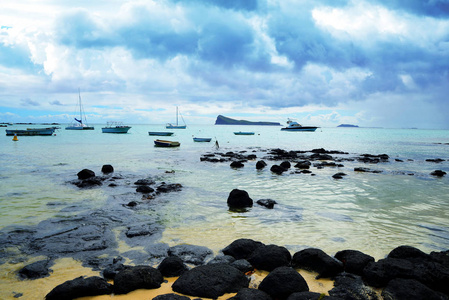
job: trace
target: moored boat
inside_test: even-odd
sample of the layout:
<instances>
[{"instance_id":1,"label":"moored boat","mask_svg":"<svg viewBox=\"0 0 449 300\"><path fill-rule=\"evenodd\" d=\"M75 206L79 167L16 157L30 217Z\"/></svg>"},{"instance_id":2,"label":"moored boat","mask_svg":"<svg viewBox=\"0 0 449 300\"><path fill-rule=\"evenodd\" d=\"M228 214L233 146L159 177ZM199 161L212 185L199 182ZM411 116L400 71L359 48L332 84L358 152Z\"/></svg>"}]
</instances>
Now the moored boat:
<instances>
[{"instance_id":1,"label":"moored boat","mask_svg":"<svg viewBox=\"0 0 449 300\"><path fill-rule=\"evenodd\" d=\"M193 141L196 142L210 142L212 138L207 138L193 137Z\"/></svg>"},{"instance_id":2,"label":"moored boat","mask_svg":"<svg viewBox=\"0 0 449 300\"><path fill-rule=\"evenodd\" d=\"M27 128L26 130L8 129L5 130L7 136L15 136L13 135L20 136L50 136L54 134L55 128L51 127L53 128Z\"/></svg>"},{"instance_id":3,"label":"moored boat","mask_svg":"<svg viewBox=\"0 0 449 300\"><path fill-rule=\"evenodd\" d=\"M186 125L182 116L181 114L181 117L183 121L184 125L180 125L178 122L178 107L176 107L176 124L168 123L166 125L166 129L186 129Z\"/></svg>"},{"instance_id":4,"label":"moored boat","mask_svg":"<svg viewBox=\"0 0 449 300\"><path fill-rule=\"evenodd\" d=\"M295 121L288 119L287 123L287 127L281 128L282 131L307 131L312 132L314 131L319 127L315 126L303 126Z\"/></svg>"},{"instance_id":5,"label":"moored boat","mask_svg":"<svg viewBox=\"0 0 449 300\"><path fill-rule=\"evenodd\" d=\"M234 132L234 135L253 135L256 133L252 132L244 132L240 131L238 132Z\"/></svg>"},{"instance_id":6,"label":"moored boat","mask_svg":"<svg viewBox=\"0 0 449 300\"><path fill-rule=\"evenodd\" d=\"M149 132L147 133L151 136L170 136L174 134L173 132Z\"/></svg>"},{"instance_id":7,"label":"moored boat","mask_svg":"<svg viewBox=\"0 0 449 300\"><path fill-rule=\"evenodd\" d=\"M75 122L74 122L70 125L64 128L67 130L94 130L94 127L92 126L88 126L87 123L86 118L82 104L81 100L80 91L79 92L79 100L78 102L80 119L74 118Z\"/></svg>"},{"instance_id":8,"label":"moored boat","mask_svg":"<svg viewBox=\"0 0 449 300\"><path fill-rule=\"evenodd\" d=\"M154 141L155 146L160 147L179 147L180 145L180 143L176 141L161 140L157 139Z\"/></svg>"},{"instance_id":9,"label":"moored boat","mask_svg":"<svg viewBox=\"0 0 449 300\"><path fill-rule=\"evenodd\" d=\"M121 122L108 122L106 127L103 127L102 130L103 133L127 133L131 127L130 126L126 126Z\"/></svg>"}]
</instances>

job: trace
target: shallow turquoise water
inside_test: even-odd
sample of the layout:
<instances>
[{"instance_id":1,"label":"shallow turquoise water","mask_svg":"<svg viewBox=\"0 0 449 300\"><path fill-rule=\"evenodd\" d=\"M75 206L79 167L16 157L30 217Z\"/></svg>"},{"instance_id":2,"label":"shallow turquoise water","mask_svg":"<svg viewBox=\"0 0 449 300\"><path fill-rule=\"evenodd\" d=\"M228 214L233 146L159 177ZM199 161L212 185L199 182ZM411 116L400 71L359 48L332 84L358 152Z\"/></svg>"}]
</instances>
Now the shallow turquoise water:
<instances>
[{"instance_id":1,"label":"shallow turquoise water","mask_svg":"<svg viewBox=\"0 0 449 300\"><path fill-rule=\"evenodd\" d=\"M182 147L171 149L153 147L153 138L146 132L165 130L162 125L134 125L127 135L101 134L101 126L97 124L95 130L86 132L59 130L52 137L19 137L19 142L13 142L11 137L0 135L2 163L0 167L0 229L12 224L32 225L61 213L59 203L97 207L104 205L108 198L124 190L108 189L104 187L80 190L67 182L76 178L77 172L85 168L92 169L99 175L102 164L111 164L122 177L139 178L155 176L164 181L183 184L183 191L160 196L161 206L155 211L141 211L142 214L156 213L167 227L160 241L172 244L189 243L208 246L217 252L235 239L244 237L288 247L293 250L308 247L318 247L331 254L344 249L359 249L380 259L395 247L404 244L415 246L427 252L449 248L449 177L435 178L428 174L437 168L449 172L449 162L435 163L425 162L429 158L449 159L449 131L438 130L360 128L322 128L313 133L281 132L279 127L192 125L185 130L179 130L169 139L180 141ZM256 160L247 162L244 168L236 170L229 167L229 163L200 162L200 155L215 151L214 143L194 143L191 137L211 137L219 142L221 152L228 151L254 153L261 159L266 155L266 149L307 150L319 148L349 152L348 157L363 154L389 154L390 162L371 165L355 162L343 162L343 168L312 169L315 176L287 172L280 176L272 174L268 168L275 163L268 161L269 167L261 171L255 169ZM245 189L254 200L268 198L279 202L272 211L256 205L247 212L229 212L225 201L233 188ZM384 171L380 174L353 172L354 167L367 167ZM256 131L255 136L234 136L233 131ZM331 176L337 172L344 172L348 174L343 180L334 180ZM126 197L142 197L136 194Z\"/></svg>"}]
</instances>

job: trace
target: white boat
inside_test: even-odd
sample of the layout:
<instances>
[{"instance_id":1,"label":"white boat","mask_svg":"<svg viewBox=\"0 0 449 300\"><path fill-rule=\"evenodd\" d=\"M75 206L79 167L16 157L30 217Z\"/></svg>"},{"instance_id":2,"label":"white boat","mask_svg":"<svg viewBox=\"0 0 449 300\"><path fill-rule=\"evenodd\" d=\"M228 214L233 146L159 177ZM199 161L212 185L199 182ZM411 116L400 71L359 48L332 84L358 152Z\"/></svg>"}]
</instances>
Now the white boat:
<instances>
[{"instance_id":1,"label":"white boat","mask_svg":"<svg viewBox=\"0 0 449 300\"><path fill-rule=\"evenodd\" d=\"M15 129L5 130L7 136L15 136L13 135L20 136L52 136L55 130L54 126L49 128L28 128L25 130L17 130Z\"/></svg>"},{"instance_id":2,"label":"white boat","mask_svg":"<svg viewBox=\"0 0 449 300\"><path fill-rule=\"evenodd\" d=\"M64 128L67 130L94 130L94 127L92 126L88 126L87 123L86 117L84 111L81 100L80 91L79 92L79 99L78 103L79 109L79 119L75 118L74 117L75 122L74 122L70 125Z\"/></svg>"},{"instance_id":3,"label":"white boat","mask_svg":"<svg viewBox=\"0 0 449 300\"><path fill-rule=\"evenodd\" d=\"M288 119L287 123L287 127L281 128L282 131L311 131L311 132L315 131L318 127L314 126L303 126L295 121Z\"/></svg>"},{"instance_id":4,"label":"white boat","mask_svg":"<svg viewBox=\"0 0 449 300\"><path fill-rule=\"evenodd\" d=\"M127 133L130 128L131 128L130 126L126 126L121 122L108 122L106 127L103 127L102 130L103 133Z\"/></svg>"},{"instance_id":5,"label":"white boat","mask_svg":"<svg viewBox=\"0 0 449 300\"><path fill-rule=\"evenodd\" d=\"M178 120L178 107L176 107L176 124L168 123L166 125L166 129L186 129L186 125L182 116L181 114L181 117L183 121L184 125L179 125Z\"/></svg>"}]
</instances>

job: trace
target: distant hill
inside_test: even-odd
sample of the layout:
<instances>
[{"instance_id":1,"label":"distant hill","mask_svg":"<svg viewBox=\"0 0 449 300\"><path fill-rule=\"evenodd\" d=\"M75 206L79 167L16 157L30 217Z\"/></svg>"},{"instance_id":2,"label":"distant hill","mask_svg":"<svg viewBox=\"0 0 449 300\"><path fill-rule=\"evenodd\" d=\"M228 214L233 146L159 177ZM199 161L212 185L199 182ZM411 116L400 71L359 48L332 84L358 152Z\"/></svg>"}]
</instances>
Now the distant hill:
<instances>
[{"instance_id":1,"label":"distant hill","mask_svg":"<svg viewBox=\"0 0 449 300\"><path fill-rule=\"evenodd\" d=\"M243 120L237 120L223 116L224 115L219 115L216 120L215 125L263 125L274 126L278 126L282 125L280 123L272 122L255 122Z\"/></svg>"},{"instance_id":2,"label":"distant hill","mask_svg":"<svg viewBox=\"0 0 449 300\"><path fill-rule=\"evenodd\" d=\"M341 124L336 127L360 127L358 125L346 124Z\"/></svg>"}]
</instances>

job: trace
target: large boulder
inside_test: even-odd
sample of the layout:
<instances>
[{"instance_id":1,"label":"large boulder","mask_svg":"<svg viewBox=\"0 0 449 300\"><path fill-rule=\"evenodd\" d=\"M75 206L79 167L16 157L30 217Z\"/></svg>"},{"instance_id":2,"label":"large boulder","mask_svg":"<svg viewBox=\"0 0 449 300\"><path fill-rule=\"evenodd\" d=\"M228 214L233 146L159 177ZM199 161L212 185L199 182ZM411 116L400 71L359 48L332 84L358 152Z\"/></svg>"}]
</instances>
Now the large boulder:
<instances>
[{"instance_id":1,"label":"large boulder","mask_svg":"<svg viewBox=\"0 0 449 300\"><path fill-rule=\"evenodd\" d=\"M280 267L275 269L266 276L259 285L258 289L263 291L270 295L273 299L285 299L291 294L296 292L300 292L309 291L309 288L304 278L294 269L290 267Z\"/></svg>"},{"instance_id":2,"label":"large boulder","mask_svg":"<svg viewBox=\"0 0 449 300\"><path fill-rule=\"evenodd\" d=\"M222 250L223 254L233 256L236 260L243 259L247 259L253 252L253 251L259 247L265 245L259 241L255 241L251 239L247 239L241 238L243 239L238 239L234 241L229 245Z\"/></svg>"},{"instance_id":3,"label":"large boulder","mask_svg":"<svg viewBox=\"0 0 449 300\"><path fill-rule=\"evenodd\" d=\"M363 278L370 286L377 287L384 287L392 280L397 278L414 279L424 284L433 290L449 294L449 265L442 264L440 260L435 260L433 255L428 255L417 249L407 246L402 246L395 249L385 258L373 263L369 263L365 268L363 274Z\"/></svg>"},{"instance_id":4,"label":"large boulder","mask_svg":"<svg viewBox=\"0 0 449 300\"><path fill-rule=\"evenodd\" d=\"M77 175L79 180L84 180L93 177L95 177L95 172L91 170L87 169L84 169L77 173Z\"/></svg>"},{"instance_id":5,"label":"large boulder","mask_svg":"<svg viewBox=\"0 0 449 300\"><path fill-rule=\"evenodd\" d=\"M187 295L198 297L212 298L216 298L226 293L235 293L243 288L247 288L249 284L249 279L240 271L230 265L222 264L213 264L209 265L205 265L196 267L184 273L176 280L172 286L173 291Z\"/></svg>"},{"instance_id":6,"label":"large boulder","mask_svg":"<svg viewBox=\"0 0 449 300\"><path fill-rule=\"evenodd\" d=\"M342 262L345 271L351 273L359 275L363 275L363 270L368 263L376 261L373 257L357 250L344 250L336 253L335 258Z\"/></svg>"},{"instance_id":7,"label":"large boulder","mask_svg":"<svg viewBox=\"0 0 449 300\"><path fill-rule=\"evenodd\" d=\"M249 262L257 269L269 271L275 270L273 269L283 266L289 266L291 261L291 255L289 251L284 247L279 246L275 245L264 245L255 249L254 251L248 259Z\"/></svg>"},{"instance_id":8,"label":"large boulder","mask_svg":"<svg viewBox=\"0 0 449 300\"><path fill-rule=\"evenodd\" d=\"M81 277L67 281L57 286L51 291L46 295L45 299L50 300L73 299L81 297L103 295L111 294L113 291L112 285L108 283L105 279L97 276L85 278Z\"/></svg>"},{"instance_id":9,"label":"large boulder","mask_svg":"<svg viewBox=\"0 0 449 300\"><path fill-rule=\"evenodd\" d=\"M335 276L343 271L343 265L341 261L335 259L328 255L323 251L319 249L313 248L308 248L295 253L292 259L292 266L295 268L300 268L319 273L318 274L317 278L330 278Z\"/></svg>"},{"instance_id":10,"label":"large boulder","mask_svg":"<svg viewBox=\"0 0 449 300\"><path fill-rule=\"evenodd\" d=\"M114 290L115 294L126 294L132 291L139 289L155 289L160 287L164 279L160 271L152 267L148 266L136 266L127 268L121 271L115 276L114 285Z\"/></svg>"},{"instance_id":11,"label":"large boulder","mask_svg":"<svg viewBox=\"0 0 449 300\"><path fill-rule=\"evenodd\" d=\"M182 274L188 270L188 268L184 263L182 259L176 256L169 256L171 257L167 257L159 264L158 269L164 277L174 277L182 275Z\"/></svg>"},{"instance_id":12,"label":"large boulder","mask_svg":"<svg viewBox=\"0 0 449 300\"><path fill-rule=\"evenodd\" d=\"M253 205L253 201L249 196L249 195L246 191L237 189L233 189L230 193L227 200L227 203L230 208L239 208L252 207Z\"/></svg>"}]
</instances>

